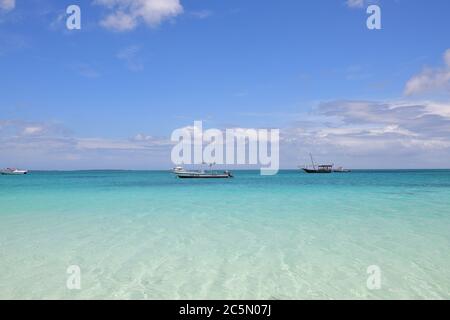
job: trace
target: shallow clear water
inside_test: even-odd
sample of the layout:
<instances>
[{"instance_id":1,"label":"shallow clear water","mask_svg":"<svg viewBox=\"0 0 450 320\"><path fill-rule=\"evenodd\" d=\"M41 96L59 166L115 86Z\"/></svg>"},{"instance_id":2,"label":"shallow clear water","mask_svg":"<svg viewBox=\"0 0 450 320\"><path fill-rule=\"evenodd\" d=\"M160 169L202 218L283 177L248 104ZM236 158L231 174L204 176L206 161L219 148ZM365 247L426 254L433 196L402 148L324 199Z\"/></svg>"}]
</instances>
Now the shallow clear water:
<instances>
[{"instance_id":1,"label":"shallow clear water","mask_svg":"<svg viewBox=\"0 0 450 320\"><path fill-rule=\"evenodd\" d=\"M34 172L27 176L0 176L0 298L48 298L217 299L312 299L450 298L450 171L431 170L427 171L359 171L346 174L309 175L294 171L284 171L273 177L259 175L258 171L237 171L232 180L178 180L166 172L91 171L67 172ZM70 290L66 288L67 269L71 264L81 267L81 290ZM369 290L366 285L367 267L376 264L381 270L381 289Z\"/></svg>"}]
</instances>

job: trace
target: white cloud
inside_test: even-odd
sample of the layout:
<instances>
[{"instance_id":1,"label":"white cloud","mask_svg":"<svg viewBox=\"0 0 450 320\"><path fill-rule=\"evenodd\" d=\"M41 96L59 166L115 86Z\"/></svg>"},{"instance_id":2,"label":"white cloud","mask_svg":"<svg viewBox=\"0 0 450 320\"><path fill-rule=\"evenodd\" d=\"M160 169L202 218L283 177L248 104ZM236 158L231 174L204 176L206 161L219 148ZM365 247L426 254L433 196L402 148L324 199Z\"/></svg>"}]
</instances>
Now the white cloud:
<instances>
[{"instance_id":1,"label":"white cloud","mask_svg":"<svg viewBox=\"0 0 450 320\"><path fill-rule=\"evenodd\" d=\"M422 104L426 106L427 110L432 114L436 114L440 115L444 117L450 118L450 104L442 102L434 102L430 101L428 102L423 102Z\"/></svg>"},{"instance_id":2,"label":"white cloud","mask_svg":"<svg viewBox=\"0 0 450 320\"><path fill-rule=\"evenodd\" d=\"M210 10L201 10L197 11L194 11L190 12L190 15L196 18L200 19L204 19L209 17L214 13Z\"/></svg>"},{"instance_id":3,"label":"white cloud","mask_svg":"<svg viewBox=\"0 0 450 320\"><path fill-rule=\"evenodd\" d=\"M364 0L347 0L346 3L348 7L353 8L362 8L365 4L366 1Z\"/></svg>"},{"instance_id":4,"label":"white cloud","mask_svg":"<svg viewBox=\"0 0 450 320\"><path fill-rule=\"evenodd\" d=\"M0 10L9 11L14 9L15 7L15 0L0 0Z\"/></svg>"},{"instance_id":5,"label":"white cloud","mask_svg":"<svg viewBox=\"0 0 450 320\"><path fill-rule=\"evenodd\" d=\"M142 133L137 133L139 134L135 135L134 140L137 141L148 141L152 139L154 137L146 135Z\"/></svg>"},{"instance_id":6,"label":"white cloud","mask_svg":"<svg viewBox=\"0 0 450 320\"><path fill-rule=\"evenodd\" d=\"M147 148L142 145L136 144L130 141L117 139L117 140L106 139L98 138L85 138L81 139L76 139L76 147L80 149L94 149L98 150L105 149L120 151L121 150L142 150Z\"/></svg>"},{"instance_id":7,"label":"white cloud","mask_svg":"<svg viewBox=\"0 0 450 320\"><path fill-rule=\"evenodd\" d=\"M95 69L90 65L85 63L76 63L70 66L75 72L84 77L89 78L97 78L101 76L101 74Z\"/></svg>"},{"instance_id":8,"label":"white cloud","mask_svg":"<svg viewBox=\"0 0 450 320\"><path fill-rule=\"evenodd\" d=\"M131 30L135 28L137 24L137 19L128 14L124 14L126 13L119 11L117 12L109 15L101 21L101 25L106 28L115 30L120 31L127 31Z\"/></svg>"},{"instance_id":9,"label":"white cloud","mask_svg":"<svg viewBox=\"0 0 450 320\"><path fill-rule=\"evenodd\" d=\"M134 45L125 48L119 51L116 56L119 59L125 61L126 64L129 70L134 71L139 71L143 70L144 67L142 62L139 58L138 55L140 50L139 46Z\"/></svg>"},{"instance_id":10,"label":"white cloud","mask_svg":"<svg viewBox=\"0 0 450 320\"><path fill-rule=\"evenodd\" d=\"M68 131L58 123L46 123L34 122L15 120L0 120L0 138L5 137L21 137L32 138L46 136L64 136L68 134Z\"/></svg>"},{"instance_id":11,"label":"white cloud","mask_svg":"<svg viewBox=\"0 0 450 320\"><path fill-rule=\"evenodd\" d=\"M444 60L447 67L450 67L450 49L447 49L445 53L444 54Z\"/></svg>"},{"instance_id":12,"label":"white cloud","mask_svg":"<svg viewBox=\"0 0 450 320\"><path fill-rule=\"evenodd\" d=\"M155 27L161 24L165 20L173 18L183 13L183 8L179 0L95 0L95 3L105 7L111 11L100 23L106 28L118 31L128 31L133 29L141 22L142 22L151 27Z\"/></svg>"},{"instance_id":13,"label":"white cloud","mask_svg":"<svg viewBox=\"0 0 450 320\"><path fill-rule=\"evenodd\" d=\"M416 94L442 90L446 91L450 91L450 48L444 54L443 61L444 59L444 66L437 68L426 68L420 73L412 77L406 84L404 92L408 96Z\"/></svg>"},{"instance_id":14,"label":"white cloud","mask_svg":"<svg viewBox=\"0 0 450 320\"><path fill-rule=\"evenodd\" d=\"M44 127L38 126L28 126L24 128L22 132L25 135L34 135L42 133L44 131Z\"/></svg>"},{"instance_id":15,"label":"white cloud","mask_svg":"<svg viewBox=\"0 0 450 320\"><path fill-rule=\"evenodd\" d=\"M371 4L376 4L380 1L376 0L346 0L345 4L346 4L347 7L355 9L359 9L368 7Z\"/></svg>"}]
</instances>

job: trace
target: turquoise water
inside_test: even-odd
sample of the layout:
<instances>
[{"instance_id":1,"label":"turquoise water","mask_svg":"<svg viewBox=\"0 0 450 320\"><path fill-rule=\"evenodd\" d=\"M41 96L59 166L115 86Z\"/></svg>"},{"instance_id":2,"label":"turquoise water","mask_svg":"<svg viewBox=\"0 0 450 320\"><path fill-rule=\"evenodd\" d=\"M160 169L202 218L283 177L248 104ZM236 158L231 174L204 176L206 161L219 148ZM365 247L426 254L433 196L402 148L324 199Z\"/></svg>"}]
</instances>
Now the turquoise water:
<instances>
[{"instance_id":1,"label":"turquoise water","mask_svg":"<svg viewBox=\"0 0 450 320\"><path fill-rule=\"evenodd\" d=\"M276 176L260 176L258 171L237 171L232 180L178 180L166 172L91 171L67 172L34 172L27 176L0 176L0 299L51 299L127 298L132 299L386 299L391 298L450 299L450 170L425 171L358 171L347 174L309 175L294 171L284 171ZM76 264L81 268L81 290L70 290L66 288L67 267ZM375 264L381 269L381 289L369 290L366 285L367 267Z\"/></svg>"}]
</instances>

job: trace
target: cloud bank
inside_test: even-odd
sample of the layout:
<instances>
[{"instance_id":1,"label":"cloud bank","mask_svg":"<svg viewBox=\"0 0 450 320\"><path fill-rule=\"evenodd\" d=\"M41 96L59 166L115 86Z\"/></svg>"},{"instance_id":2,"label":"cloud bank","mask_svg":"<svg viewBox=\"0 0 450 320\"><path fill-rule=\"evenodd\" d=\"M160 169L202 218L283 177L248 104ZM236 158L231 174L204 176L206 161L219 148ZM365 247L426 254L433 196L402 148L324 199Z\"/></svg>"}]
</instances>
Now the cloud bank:
<instances>
[{"instance_id":1,"label":"cloud bank","mask_svg":"<svg viewBox=\"0 0 450 320\"><path fill-rule=\"evenodd\" d=\"M75 137L71 131L59 124L10 120L0 120L0 160L1 166L23 167L33 169L115 169L147 169L153 167L158 163L167 163L167 159L170 159L170 149L171 143L169 139L153 137L141 134L137 134L135 138L114 139L102 137Z\"/></svg>"},{"instance_id":2,"label":"cloud bank","mask_svg":"<svg viewBox=\"0 0 450 320\"><path fill-rule=\"evenodd\" d=\"M321 103L316 107L312 115L308 115L289 128L282 131L282 144L298 150L304 154L311 152L322 156L327 160L332 162L339 159L356 167L393 168L450 167L450 104L427 102L414 103L340 100Z\"/></svg>"},{"instance_id":3,"label":"cloud bank","mask_svg":"<svg viewBox=\"0 0 450 320\"><path fill-rule=\"evenodd\" d=\"M337 100L319 103L313 110L280 130L280 159L282 168L293 168L307 163L309 151L314 154L318 161L329 162L353 168L450 168L450 103L421 102ZM174 143L170 141L170 135L162 137L141 133L136 134L132 138L112 139L105 137L76 137L68 130L59 125L44 123L9 121L0 121L0 162L5 166L23 166L29 168L85 169L90 168L117 168L128 169L169 168L172 164L170 160L170 152ZM187 130L194 129L188 126Z\"/></svg>"}]
</instances>

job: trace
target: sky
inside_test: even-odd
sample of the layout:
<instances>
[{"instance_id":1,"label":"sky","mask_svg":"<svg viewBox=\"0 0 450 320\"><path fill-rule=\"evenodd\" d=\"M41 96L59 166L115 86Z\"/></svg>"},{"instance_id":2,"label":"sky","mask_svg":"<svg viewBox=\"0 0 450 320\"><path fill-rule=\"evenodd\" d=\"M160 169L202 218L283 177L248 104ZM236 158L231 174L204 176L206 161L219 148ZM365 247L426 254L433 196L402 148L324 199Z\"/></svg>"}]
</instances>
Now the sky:
<instances>
[{"instance_id":1,"label":"sky","mask_svg":"<svg viewBox=\"0 0 450 320\"><path fill-rule=\"evenodd\" d=\"M36 170L115 169L170 169L171 132L178 128L192 126L195 120L202 120L205 128L280 128L280 160L282 168L295 168L309 162L309 152L313 153L317 162L332 163L351 168L450 168L450 2L446 0L332 0L301 1L295 0L69 0L0 0L0 167L19 167ZM376 3L381 9L381 30L368 30L366 7ZM81 30L68 30L66 7L75 4L81 8Z\"/></svg>"}]
</instances>

